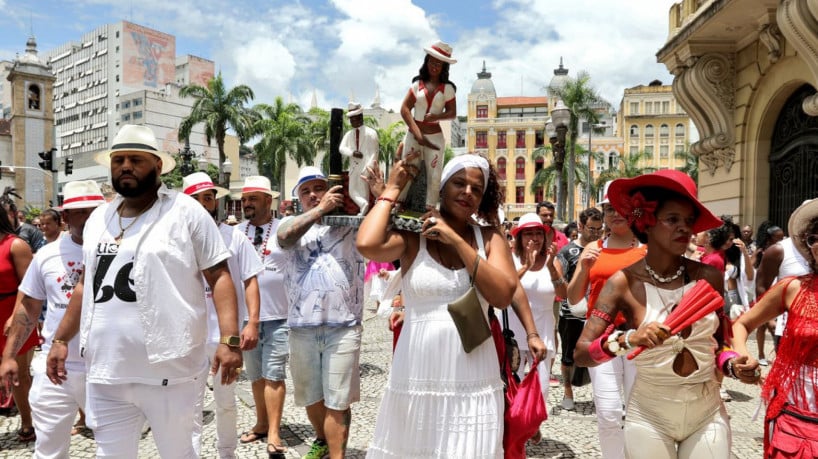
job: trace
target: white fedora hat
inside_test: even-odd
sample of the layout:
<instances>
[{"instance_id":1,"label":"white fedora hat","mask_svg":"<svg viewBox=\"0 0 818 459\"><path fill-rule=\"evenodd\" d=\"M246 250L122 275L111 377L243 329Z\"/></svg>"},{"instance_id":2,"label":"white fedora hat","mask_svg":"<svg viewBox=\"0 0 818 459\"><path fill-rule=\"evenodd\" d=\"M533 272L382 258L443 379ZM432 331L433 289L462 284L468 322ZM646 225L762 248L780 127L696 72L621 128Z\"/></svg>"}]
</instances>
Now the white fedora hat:
<instances>
[{"instance_id":1,"label":"white fedora hat","mask_svg":"<svg viewBox=\"0 0 818 459\"><path fill-rule=\"evenodd\" d=\"M155 135L151 128L141 125L133 125L127 124L122 126L113 141L111 150L99 153L95 157L96 162L106 167L110 167L110 160L112 155L119 152L143 152L152 154L162 160L162 167L161 174L165 174L173 170L176 164L174 158L169 154L159 150Z\"/></svg>"},{"instance_id":2,"label":"white fedora hat","mask_svg":"<svg viewBox=\"0 0 818 459\"><path fill-rule=\"evenodd\" d=\"M353 102L349 102L348 106L347 117L351 118L351 117L363 114L363 109L360 103Z\"/></svg>"},{"instance_id":3,"label":"white fedora hat","mask_svg":"<svg viewBox=\"0 0 818 459\"><path fill-rule=\"evenodd\" d=\"M261 176L249 176L245 178L245 182L242 188L241 194L255 192L259 192L267 194L274 198L278 197L281 194L272 190L270 181L267 177Z\"/></svg>"},{"instance_id":4,"label":"white fedora hat","mask_svg":"<svg viewBox=\"0 0 818 459\"><path fill-rule=\"evenodd\" d=\"M452 53L452 47L448 44L442 41L438 41L423 49L429 55L441 61L451 64L457 63L457 61L451 57Z\"/></svg>"},{"instance_id":5,"label":"white fedora hat","mask_svg":"<svg viewBox=\"0 0 818 459\"><path fill-rule=\"evenodd\" d=\"M204 172L196 172L183 178L182 192L191 196L207 190L215 190L216 194L216 200L229 194L229 190L222 187L215 186L210 177Z\"/></svg>"},{"instance_id":6,"label":"white fedora hat","mask_svg":"<svg viewBox=\"0 0 818 459\"><path fill-rule=\"evenodd\" d=\"M328 181L326 177L320 169L316 167L312 166L306 166L301 169L299 173L299 177L297 183L292 191L292 195L294 198L298 198L298 192L301 186L305 183L314 180L322 180L326 183Z\"/></svg>"},{"instance_id":7,"label":"white fedora hat","mask_svg":"<svg viewBox=\"0 0 818 459\"><path fill-rule=\"evenodd\" d=\"M106 202L104 197L97 183L92 180L85 180L83 181L71 181L66 183L63 188L62 193L64 198L63 203L60 209L69 209L92 208L96 207Z\"/></svg>"}]
</instances>

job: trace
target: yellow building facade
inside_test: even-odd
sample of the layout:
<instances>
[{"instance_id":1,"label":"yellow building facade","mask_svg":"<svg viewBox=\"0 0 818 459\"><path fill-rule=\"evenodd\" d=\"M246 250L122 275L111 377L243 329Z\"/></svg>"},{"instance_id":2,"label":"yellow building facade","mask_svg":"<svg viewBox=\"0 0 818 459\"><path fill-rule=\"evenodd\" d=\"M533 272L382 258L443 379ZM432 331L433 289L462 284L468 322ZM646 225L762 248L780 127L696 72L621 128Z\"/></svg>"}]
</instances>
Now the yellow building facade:
<instances>
[{"instance_id":1,"label":"yellow building facade","mask_svg":"<svg viewBox=\"0 0 818 459\"><path fill-rule=\"evenodd\" d=\"M624 150L628 156L644 152L649 157L639 165L654 170L676 168L684 166L684 159L677 158L677 154L686 151L690 142L690 118L674 96L671 85L664 85L657 80L647 85L641 85L625 89L619 111L618 135L624 142Z\"/></svg>"},{"instance_id":2,"label":"yellow building facade","mask_svg":"<svg viewBox=\"0 0 818 459\"><path fill-rule=\"evenodd\" d=\"M669 38L656 57L674 74L673 91L683 108L689 113L699 132L700 140L691 146L691 151L699 157L699 196L715 214L732 214L740 223L756 226L766 218L785 229L790 213L805 199L818 197L818 26L818 2L814 0L728 0L718 1L684 0L673 5L669 12Z\"/></svg>"}]
</instances>

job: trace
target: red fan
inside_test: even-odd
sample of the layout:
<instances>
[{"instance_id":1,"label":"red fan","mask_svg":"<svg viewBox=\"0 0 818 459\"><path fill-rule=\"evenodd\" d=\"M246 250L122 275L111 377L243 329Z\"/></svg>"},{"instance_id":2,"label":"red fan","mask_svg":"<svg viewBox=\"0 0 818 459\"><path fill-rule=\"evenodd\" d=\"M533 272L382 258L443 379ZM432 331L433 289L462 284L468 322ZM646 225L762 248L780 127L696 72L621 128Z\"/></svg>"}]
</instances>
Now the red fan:
<instances>
[{"instance_id":1,"label":"red fan","mask_svg":"<svg viewBox=\"0 0 818 459\"><path fill-rule=\"evenodd\" d=\"M700 279L694 286L694 287L684 294L678 306L672 310L663 323L671 329L670 334L673 335L680 332L708 314L716 311L724 305L723 297L704 279ZM639 346L626 357L631 361L647 348L643 346Z\"/></svg>"}]
</instances>

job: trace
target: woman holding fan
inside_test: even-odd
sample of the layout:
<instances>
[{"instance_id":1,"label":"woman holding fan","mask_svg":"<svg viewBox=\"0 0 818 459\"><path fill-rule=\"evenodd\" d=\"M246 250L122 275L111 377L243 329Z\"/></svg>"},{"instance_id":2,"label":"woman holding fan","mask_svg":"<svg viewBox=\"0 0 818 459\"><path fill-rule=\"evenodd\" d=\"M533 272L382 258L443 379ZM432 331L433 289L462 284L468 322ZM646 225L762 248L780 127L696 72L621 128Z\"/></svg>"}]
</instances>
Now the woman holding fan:
<instances>
[{"instance_id":1,"label":"woman holding fan","mask_svg":"<svg viewBox=\"0 0 818 459\"><path fill-rule=\"evenodd\" d=\"M691 234L719 226L723 223L696 199L696 186L690 177L676 170L664 170L634 178L614 180L609 189L608 198L616 211L627 218L636 237L649 247L644 258L610 277L601 294L577 344L575 360L581 366L595 366L642 345L646 351L634 360L637 370L635 383L629 396L625 424L625 456L631 458L729 458L731 437L729 421L721 400L715 370L740 377L745 383L756 383L759 377L741 356L725 347L725 332L729 324L722 311L723 275L715 269L684 257ZM716 292L711 303L694 305L697 310L707 306L711 312L696 320L668 326L665 321L677 305L681 305L674 315L688 316L700 291ZM614 330L610 326L619 311L625 315L625 331ZM669 332L674 328L680 330L674 336ZM707 281L694 288L698 280Z\"/></svg>"}]
</instances>

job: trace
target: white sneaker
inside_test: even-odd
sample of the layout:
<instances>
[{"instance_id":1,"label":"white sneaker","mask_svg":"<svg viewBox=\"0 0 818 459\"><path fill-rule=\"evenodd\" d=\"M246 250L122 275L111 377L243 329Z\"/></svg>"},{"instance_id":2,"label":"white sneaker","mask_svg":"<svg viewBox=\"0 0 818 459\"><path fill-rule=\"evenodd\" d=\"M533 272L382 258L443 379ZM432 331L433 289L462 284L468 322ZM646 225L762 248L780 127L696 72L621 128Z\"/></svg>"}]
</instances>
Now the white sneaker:
<instances>
[{"instance_id":1,"label":"white sneaker","mask_svg":"<svg viewBox=\"0 0 818 459\"><path fill-rule=\"evenodd\" d=\"M720 396L723 401L730 401L733 399L724 387L720 388Z\"/></svg>"},{"instance_id":2,"label":"white sneaker","mask_svg":"<svg viewBox=\"0 0 818 459\"><path fill-rule=\"evenodd\" d=\"M560 405L564 410L574 410L575 406L574 402L572 398L564 397Z\"/></svg>"},{"instance_id":3,"label":"white sneaker","mask_svg":"<svg viewBox=\"0 0 818 459\"><path fill-rule=\"evenodd\" d=\"M763 366L767 366L769 365L769 361L765 358L763 358L759 359L759 365Z\"/></svg>"}]
</instances>

